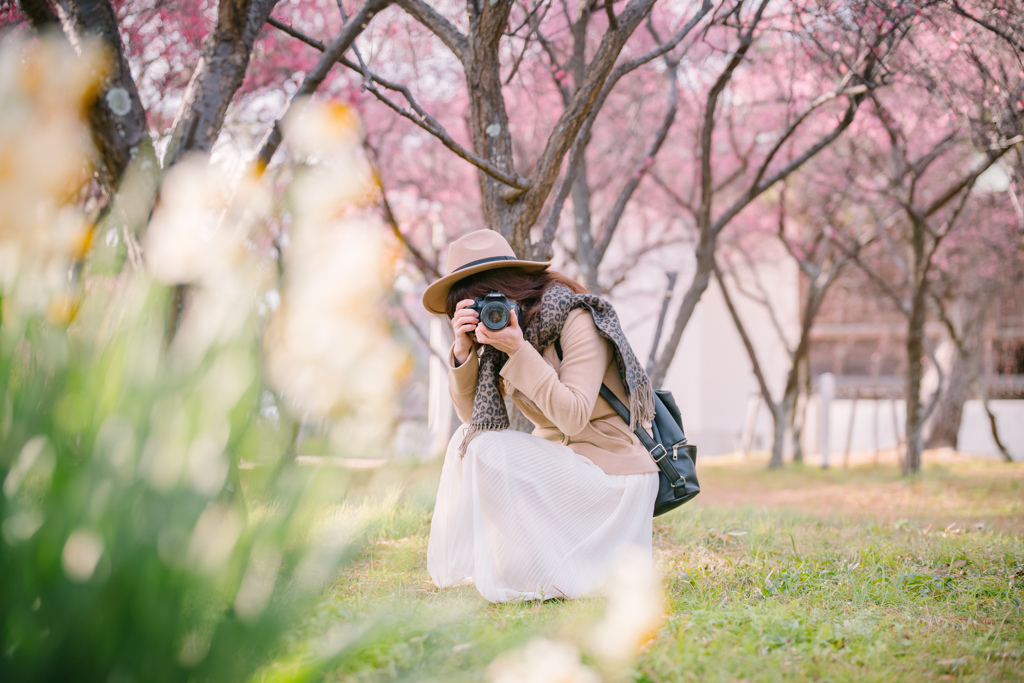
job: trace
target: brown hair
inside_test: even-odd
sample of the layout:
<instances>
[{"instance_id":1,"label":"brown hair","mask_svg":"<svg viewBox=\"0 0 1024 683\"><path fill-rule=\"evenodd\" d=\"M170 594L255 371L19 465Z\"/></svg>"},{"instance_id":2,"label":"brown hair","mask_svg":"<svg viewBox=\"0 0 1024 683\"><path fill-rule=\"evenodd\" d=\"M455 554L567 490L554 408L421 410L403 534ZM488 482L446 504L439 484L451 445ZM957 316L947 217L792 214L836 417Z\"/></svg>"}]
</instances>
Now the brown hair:
<instances>
[{"instance_id":1,"label":"brown hair","mask_svg":"<svg viewBox=\"0 0 1024 683\"><path fill-rule=\"evenodd\" d=\"M585 286L569 277L551 270L537 271L529 271L516 267L503 267L472 274L452 285L446 300L445 311L449 318L453 317L456 306L461 300L480 298L491 292L500 292L510 300L517 302L523 311L523 319L519 321L521 327L525 329L538 313L541 297L548 287L556 283L566 286L575 293L582 293L587 291Z\"/></svg>"}]
</instances>

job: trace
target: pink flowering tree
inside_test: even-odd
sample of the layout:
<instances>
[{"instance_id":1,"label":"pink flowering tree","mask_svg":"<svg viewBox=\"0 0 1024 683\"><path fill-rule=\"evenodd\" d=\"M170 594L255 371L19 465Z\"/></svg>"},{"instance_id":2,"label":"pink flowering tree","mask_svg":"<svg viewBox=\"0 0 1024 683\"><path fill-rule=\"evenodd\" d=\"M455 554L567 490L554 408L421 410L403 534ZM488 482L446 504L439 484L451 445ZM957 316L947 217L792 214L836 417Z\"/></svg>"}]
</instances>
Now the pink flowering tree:
<instances>
[{"instance_id":1,"label":"pink flowering tree","mask_svg":"<svg viewBox=\"0 0 1024 683\"><path fill-rule=\"evenodd\" d=\"M921 28L911 50L903 51L895 67L899 85L886 93L871 93L872 129L863 136L865 146L857 151L858 163L866 164L857 174L859 188L873 202L879 214L888 216L875 226L877 250L854 260L907 319L906 354L906 450L902 469L909 474L920 470L925 424L938 402L922 400L922 382L925 356L933 353L924 332L929 310L936 305L941 270L964 241L955 237L973 229L971 217L985 213L985 196L977 191L982 177L1020 146L1024 88L1017 50L1002 34L962 14L963 3L935 3L918 14ZM948 379L939 375L940 387ZM998 11L988 19L999 19Z\"/></svg>"}]
</instances>

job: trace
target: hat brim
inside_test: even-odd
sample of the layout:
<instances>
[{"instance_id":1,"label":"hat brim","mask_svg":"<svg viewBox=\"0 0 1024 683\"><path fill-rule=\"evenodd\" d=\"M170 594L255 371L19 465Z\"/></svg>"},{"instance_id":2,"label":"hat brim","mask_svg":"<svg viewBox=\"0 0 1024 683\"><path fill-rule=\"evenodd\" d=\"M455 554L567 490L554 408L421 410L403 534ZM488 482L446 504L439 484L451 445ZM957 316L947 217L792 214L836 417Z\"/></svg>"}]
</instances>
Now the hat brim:
<instances>
[{"instance_id":1,"label":"hat brim","mask_svg":"<svg viewBox=\"0 0 1024 683\"><path fill-rule=\"evenodd\" d=\"M428 286L423 295L422 300L423 306L430 312L436 314L445 314L445 304L451 288L455 283L473 274L500 268L518 267L528 271L541 271L546 269L550 266L550 262L540 262L521 260L503 260L478 265L459 270L441 278Z\"/></svg>"}]
</instances>

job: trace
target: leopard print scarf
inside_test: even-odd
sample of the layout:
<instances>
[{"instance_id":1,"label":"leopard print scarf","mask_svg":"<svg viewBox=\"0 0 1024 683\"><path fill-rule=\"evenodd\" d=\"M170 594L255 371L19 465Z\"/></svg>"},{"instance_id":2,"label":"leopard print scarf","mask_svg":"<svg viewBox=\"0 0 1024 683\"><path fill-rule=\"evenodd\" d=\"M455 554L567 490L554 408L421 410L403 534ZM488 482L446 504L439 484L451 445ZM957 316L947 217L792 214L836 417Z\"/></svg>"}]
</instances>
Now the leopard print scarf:
<instances>
[{"instance_id":1,"label":"leopard print scarf","mask_svg":"<svg viewBox=\"0 0 1024 683\"><path fill-rule=\"evenodd\" d=\"M556 284L547 288L542 296L539 313L524 331L524 339L540 352L558 340L567 317L574 308L586 308L592 315L598 331L614 345L614 356L621 379L629 394L630 429L634 430L637 423L648 424L654 417L654 392L650 379L632 349L622 330L617 314L607 300L592 294L576 294L565 286ZM460 456L464 456L471 439L485 431L495 431L509 428L510 422L500 390L500 371L508 359L508 355L488 345L481 345L478 349L480 363L471 421L459 450Z\"/></svg>"}]
</instances>

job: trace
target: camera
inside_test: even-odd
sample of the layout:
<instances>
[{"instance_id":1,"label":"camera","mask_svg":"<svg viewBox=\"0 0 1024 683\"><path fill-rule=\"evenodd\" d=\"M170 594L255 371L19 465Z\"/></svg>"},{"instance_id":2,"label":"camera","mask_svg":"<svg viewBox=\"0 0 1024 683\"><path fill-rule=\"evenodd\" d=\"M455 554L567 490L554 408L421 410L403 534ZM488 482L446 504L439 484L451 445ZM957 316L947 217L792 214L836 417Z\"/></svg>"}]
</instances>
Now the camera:
<instances>
[{"instance_id":1,"label":"camera","mask_svg":"<svg viewBox=\"0 0 1024 683\"><path fill-rule=\"evenodd\" d=\"M508 326L511 318L511 311L515 310L517 319L521 319L521 310L515 301L509 301L501 292L492 292L481 298L475 298L473 305L466 307L478 312L480 321L490 330L499 330Z\"/></svg>"}]
</instances>

